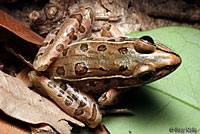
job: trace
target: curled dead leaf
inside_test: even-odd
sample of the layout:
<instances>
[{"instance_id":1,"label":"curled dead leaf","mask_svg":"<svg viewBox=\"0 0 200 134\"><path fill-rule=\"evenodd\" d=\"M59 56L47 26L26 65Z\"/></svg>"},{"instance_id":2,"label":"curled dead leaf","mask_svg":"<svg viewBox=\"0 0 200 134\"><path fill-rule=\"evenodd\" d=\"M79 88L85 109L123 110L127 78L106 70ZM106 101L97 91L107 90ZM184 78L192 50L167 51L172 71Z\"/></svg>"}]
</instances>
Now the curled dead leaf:
<instances>
[{"instance_id":1,"label":"curled dead leaf","mask_svg":"<svg viewBox=\"0 0 200 134\"><path fill-rule=\"evenodd\" d=\"M40 123L48 124L54 128L54 129L60 133L64 133L67 134L71 133L71 126L69 126L67 121L69 121L80 126L84 126L84 124L71 117L62 111L53 103L47 99L32 91L20 80L17 78L8 75L0 71L0 95L1 93L0 102L0 109L5 113L8 115L20 120L33 124L42 124Z\"/></svg>"},{"instance_id":2,"label":"curled dead leaf","mask_svg":"<svg viewBox=\"0 0 200 134\"><path fill-rule=\"evenodd\" d=\"M29 67L33 68L33 66L31 62L33 62L27 59L23 56L18 53L15 53L17 52L13 50L15 49L6 47L6 50L17 57L19 59L29 66Z\"/></svg>"},{"instance_id":3,"label":"curled dead leaf","mask_svg":"<svg viewBox=\"0 0 200 134\"><path fill-rule=\"evenodd\" d=\"M0 26L6 29L15 34L21 38L25 40L34 44L41 45L43 41L43 37L40 36L28 28L23 25L22 23L6 13L4 11L0 10Z\"/></svg>"}]
</instances>

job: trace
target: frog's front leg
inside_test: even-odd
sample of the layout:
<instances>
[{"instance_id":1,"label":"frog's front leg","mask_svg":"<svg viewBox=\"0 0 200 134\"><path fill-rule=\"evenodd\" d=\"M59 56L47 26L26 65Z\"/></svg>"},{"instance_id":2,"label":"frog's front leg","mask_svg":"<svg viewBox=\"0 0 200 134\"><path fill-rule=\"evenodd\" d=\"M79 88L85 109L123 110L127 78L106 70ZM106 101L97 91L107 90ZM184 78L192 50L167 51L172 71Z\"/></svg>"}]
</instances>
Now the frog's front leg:
<instances>
[{"instance_id":1,"label":"frog's front leg","mask_svg":"<svg viewBox=\"0 0 200 134\"><path fill-rule=\"evenodd\" d=\"M98 100L99 105L101 109L101 113L104 115L119 113L133 114L135 113L131 110L124 108L126 109L120 109L116 108L118 109L113 108L105 109L106 108L114 106L118 104L120 99L121 99L122 96L125 91L123 90L112 88L110 89L106 92L101 95Z\"/></svg>"},{"instance_id":2,"label":"frog's front leg","mask_svg":"<svg viewBox=\"0 0 200 134\"><path fill-rule=\"evenodd\" d=\"M114 89L116 88L112 88L110 89L106 92L101 95L101 97L99 97L98 102L101 108L102 107L103 109L103 107L107 107L116 105L119 101L120 94L123 92L120 90Z\"/></svg>"},{"instance_id":3,"label":"frog's front leg","mask_svg":"<svg viewBox=\"0 0 200 134\"><path fill-rule=\"evenodd\" d=\"M94 128L98 126L101 123L102 117L101 113L98 106L94 100L93 101L92 97L77 89L70 86L69 84L65 83L64 82L59 85L58 85L51 80L50 80L42 75L41 73L34 71L33 71L29 73L29 77L34 84L42 88L44 92L54 100L66 113L78 119L88 125L89 127Z\"/></svg>"}]
</instances>

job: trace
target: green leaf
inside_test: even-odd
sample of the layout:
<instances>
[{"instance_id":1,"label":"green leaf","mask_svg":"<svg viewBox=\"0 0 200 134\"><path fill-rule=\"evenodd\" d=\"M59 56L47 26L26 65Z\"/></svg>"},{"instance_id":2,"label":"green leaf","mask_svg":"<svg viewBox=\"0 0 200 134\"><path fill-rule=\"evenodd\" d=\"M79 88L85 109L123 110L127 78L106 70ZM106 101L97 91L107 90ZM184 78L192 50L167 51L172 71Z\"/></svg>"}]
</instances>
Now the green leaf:
<instances>
[{"instance_id":1,"label":"green leaf","mask_svg":"<svg viewBox=\"0 0 200 134\"><path fill-rule=\"evenodd\" d=\"M145 35L149 35L157 42L159 42L167 46L176 52L181 56L182 60L182 64L176 71L160 80L144 86L129 90L122 100L121 107L126 108L132 109L135 113L135 115L129 115L109 116L102 118L106 126L111 133L112 134L156 134L169 134L170 130L174 133L200 133L200 65L200 30L192 28L186 27L163 27L156 29L135 33L128 34L128 36L136 37L140 37Z\"/></svg>"}]
</instances>

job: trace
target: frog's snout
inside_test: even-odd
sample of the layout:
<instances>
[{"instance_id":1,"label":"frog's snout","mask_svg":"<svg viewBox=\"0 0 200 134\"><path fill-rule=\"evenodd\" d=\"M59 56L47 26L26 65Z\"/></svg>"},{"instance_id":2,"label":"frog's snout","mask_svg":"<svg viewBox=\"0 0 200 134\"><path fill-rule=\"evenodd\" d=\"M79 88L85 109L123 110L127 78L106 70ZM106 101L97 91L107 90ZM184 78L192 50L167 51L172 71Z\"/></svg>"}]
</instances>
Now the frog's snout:
<instances>
[{"instance_id":1,"label":"frog's snout","mask_svg":"<svg viewBox=\"0 0 200 134\"><path fill-rule=\"evenodd\" d=\"M169 74L175 70L179 67L182 61L180 56L176 53L170 49L163 45L159 44L157 46L157 50L153 53L158 56L154 56L157 57L157 62L155 62L156 70L155 80L165 76Z\"/></svg>"},{"instance_id":2,"label":"frog's snout","mask_svg":"<svg viewBox=\"0 0 200 134\"><path fill-rule=\"evenodd\" d=\"M163 59L164 59L163 61L166 66L171 67L177 68L181 63L182 61L180 56L172 50L165 46L161 44L158 44L156 45L159 52L160 49L162 54L163 52L163 57L164 55Z\"/></svg>"},{"instance_id":3,"label":"frog's snout","mask_svg":"<svg viewBox=\"0 0 200 134\"><path fill-rule=\"evenodd\" d=\"M181 63L182 62L181 58L178 54L174 53L173 54L172 58L173 62L172 60L172 66L174 66L178 67Z\"/></svg>"},{"instance_id":4,"label":"frog's snout","mask_svg":"<svg viewBox=\"0 0 200 134\"><path fill-rule=\"evenodd\" d=\"M178 54L174 53L170 53L166 54L166 55L163 60L164 63L163 64L168 68L170 67L173 68L171 67L176 68L181 64L181 58Z\"/></svg>"}]
</instances>

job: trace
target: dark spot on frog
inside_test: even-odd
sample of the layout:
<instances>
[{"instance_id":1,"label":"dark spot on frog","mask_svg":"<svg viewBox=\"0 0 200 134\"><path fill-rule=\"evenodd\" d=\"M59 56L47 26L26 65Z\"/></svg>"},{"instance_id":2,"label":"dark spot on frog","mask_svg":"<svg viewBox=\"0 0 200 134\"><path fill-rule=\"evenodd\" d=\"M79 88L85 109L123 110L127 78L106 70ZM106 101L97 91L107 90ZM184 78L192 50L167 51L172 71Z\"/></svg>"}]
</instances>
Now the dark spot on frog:
<instances>
[{"instance_id":1,"label":"dark spot on frog","mask_svg":"<svg viewBox=\"0 0 200 134\"><path fill-rule=\"evenodd\" d=\"M129 134L131 134L133 132L129 130Z\"/></svg>"},{"instance_id":2,"label":"dark spot on frog","mask_svg":"<svg viewBox=\"0 0 200 134\"><path fill-rule=\"evenodd\" d=\"M62 94L65 94L65 91L63 90L58 91Z\"/></svg>"},{"instance_id":3,"label":"dark spot on frog","mask_svg":"<svg viewBox=\"0 0 200 134\"><path fill-rule=\"evenodd\" d=\"M106 45L101 45L99 46L98 46L97 50L100 51L105 51L107 49Z\"/></svg>"},{"instance_id":4,"label":"dark spot on frog","mask_svg":"<svg viewBox=\"0 0 200 134\"><path fill-rule=\"evenodd\" d=\"M90 121L94 121L96 119L97 113L97 107L94 103L93 106L92 111L92 115L90 119L88 120Z\"/></svg>"},{"instance_id":5,"label":"dark spot on frog","mask_svg":"<svg viewBox=\"0 0 200 134\"><path fill-rule=\"evenodd\" d=\"M60 75L64 76L65 72L64 67L62 65L61 67L57 67L56 69L56 73L59 75Z\"/></svg>"},{"instance_id":6,"label":"dark spot on frog","mask_svg":"<svg viewBox=\"0 0 200 134\"><path fill-rule=\"evenodd\" d=\"M62 53L63 56L66 56L69 49L70 48L67 48L63 50Z\"/></svg>"},{"instance_id":7,"label":"dark spot on frog","mask_svg":"<svg viewBox=\"0 0 200 134\"><path fill-rule=\"evenodd\" d=\"M55 88L57 86L51 81L49 81L47 85L49 88Z\"/></svg>"},{"instance_id":8,"label":"dark spot on frog","mask_svg":"<svg viewBox=\"0 0 200 134\"><path fill-rule=\"evenodd\" d=\"M75 41L76 39L77 41L77 35L73 35L72 39Z\"/></svg>"},{"instance_id":9,"label":"dark spot on frog","mask_svg":"<svg viewBox=\"0 0 200 134\"><path fill-rule=\"evenodd\" d=\"M109 39L107 41L113 42L117 41L113 38Z\"/></svg>"},{"instance_id":10,"label":"dark spot on frog","mask_svg":"<svg viewBox=\"0 0 200 134\"><path fill-rule=\"evenodd\" d=\"M94 81L89 81L89 85L93 87L96 87L96 82Z\"/></svg>"},{"instance_id":11,"label":"dark spot on frog","mask_svg":"<svg viewBox=\"0 0 200 134\"><path fill-rule=\"evenodd\" d=\"M73 100L70 96L67 96L65 99L65 104L66 106L70 106L72 104Z\"/></svg>"},{"instance_id":12,"label":"dark spot on frog","mask_svg":"<svg viewBox=\"0 0 200 134\"><path fill-rule=\"evenodd\" d=\"M84 52L86 52L88 49L88 44L84 43L82 45L81 43L80 49Z\"/></svg>"},{"instance_id":13,"label":"dark spot on frog","mask_svg":"<svg viewBox=\"0 0 200 134\"><path fill-rule=\"evenodd\" d=\"M67 33L67 37L68 35L70 39L74 39L73 38L75 31L73 27L69 33ZM68 32L67 30L66 32Z\"/></svg>"},{"instance_id":14,"label":"dark spot on frog","mask_svg":"<svg viewBox=\"0 0 200 134\"><path fill-rule=\"evenodd\" d=\"M68 87L65 82L63 82L60 84L60 88L62 88L65 92L68 88Z\"/></svg>"},{"instance_id":15,"label":"dark spot on frog","mask_svg":"<svg viewBox=\"0 0 200 134\"><path fill-rule=\"evenodd\" d=\"M87 73L88 69L85 64L86 63L83 62L75 64L75 73L78 75L83 75Z\"/></svg>"},{"instance_id":16,"label":"dark spot on frog","mask_svg":"<svg viewBox=\"0 0 200 134\"><path fill-rule=\"evenodd\" d=\"M83 97L86 102L87 102L87 98L85 97Z\"/></svg>"},{"instance_id":17,"label":"dark spot on frog","mask_svg":"<svg viewBox=\"0 0 200 134\"><path fill-rule=\"evenodd\" d=\"M81 25L79 28L80 33L85 33L86 29L85 27Z\"/></svg>"},{"instance_id":18,"label":"dark spot on frog","mask_svg":"<svg viewBox=\"0 0 200 134\"><path fill-rule=\"evenodd\" d=\"M99 70L103 71L107 71L105 67L99 67Z\"/></svg>"},{"instance_id":19,"label":"dark spot on frog","mask_svg":"<svg viewBox=\"0 0 200 134\"><path fill-rule=\"evenodd\" d=\"M83 114L84 112L82 108L79 108L75 110L74 114L77 116L79 116Z\"/></svg>"},{"instance_id":20,"label":"dark spot on frog","mask_svg":"<svg viewBox=\"0 0 200 134\"><path fill-rule=\"evenodd\" d=\"M57 29L53 31L52 34L57 35L59 31L59 29Z\"/></svg>"},{"instance_id":21,"label":"dark spot on frog","mask_svg":"<svg viewBox=\"0 0 200 134\"><path fill-rule=\"evenodd\" d=\"M57 96L60 97L61 97L65 94L64 90L59 90L59 92Z\"/></svg>"},{"instance_id":22,"label":"dark spot on frog","mask_svg":"<svg viewBox=\"0 0 200 134\"><path fill-rule=\"evenodd\" d=\"M126 54L128 51L127 47L122 47L118 49L119 53L122 54Z\"/></svg>"},{"instance_id":23,"label":"dark spot on frog","mask_svg":"<svg viewBox=\"0 0 200 134\"><path fill-rule=\"evenodd\" d=\"M109 84L110 83L110 79L104 79L104 84Z\"/></svg>"},{"instance_id":24,"label":"dark spot on frog","mask_svg":"<svg viewBox=\"0 0 200 134\"><path fill-rule=\"evenodd\" d=\"M86 106L86 103L82 101L80 101L80 103L78 107L82 107Z\"/></svg>"},{"instance_id":25,"label":"dark spot on frog","mask_svg":"<svg viewBox=\"0 0 200 134\"><path fill-rule=\"evenodd\" d=\"M77 89L73 88L72 90L70 89L68 90L67 88L65 92L72 98L76 101L78 100L78 98L75 94L75 93ZM74 90L73 91L73 89L74 89Z\"/></svg>"},{"instance_id":26,"label":"dark spot on frog","mask_svg":"<svg viewBox=\"0 0 200 134\"><path fill-rule=\"evenodd\" d=\"M56 46L56 50L59 52L60 52L64 49L64 45L63 44L59 44Z\"/></svg>"},{"instance_id":27,"label":"dark spot on frog","mask_svg":"<svg viewBox=\"0 0 200 134\"><path fill-rule=\"evenodd\" d=\"M119 68L119 71L123 72L121 71L125 71L129 68L125 65L121 65Z\"/></svg>"},{"instance_id":28,"label":"dark spot on frog","mask_svg":"<svg viewBox=\"0 0 200 134\"><path fill-rule=\"evenodd\" d=\"M78 97L73 93L72 92L71 96L76 102L78 99Z\"/></svg>"},{"instance_id":29,"label":"dark spot on frog","mask_svg":"<svg viewBox=\"0 0 200 134\"><path fill-rule=\"evenodd\" d=\"M46 42L43 42L41 47L44 47L48 45L50 43Z\"/></svg>"},{"instance_id":30,"label":"dark spot on frog","mask_svg":"<svg viewBox=\"0 0 200 134\"><path fill-rule=\"evenodd\" d=\"M53 38L50 42L50 44L52 44L54 40Z\"/></svg>"},{"instance_id":31,"label":"dark spot on frog","mask_svg":"<svg viewBox=\"0 0 200 134\"><path fill-rule=\"evenodd\" d=\"M60 30L56 30L55 33L55 35L57 35L59 31Z\"/></svg>"}]
</instances>

